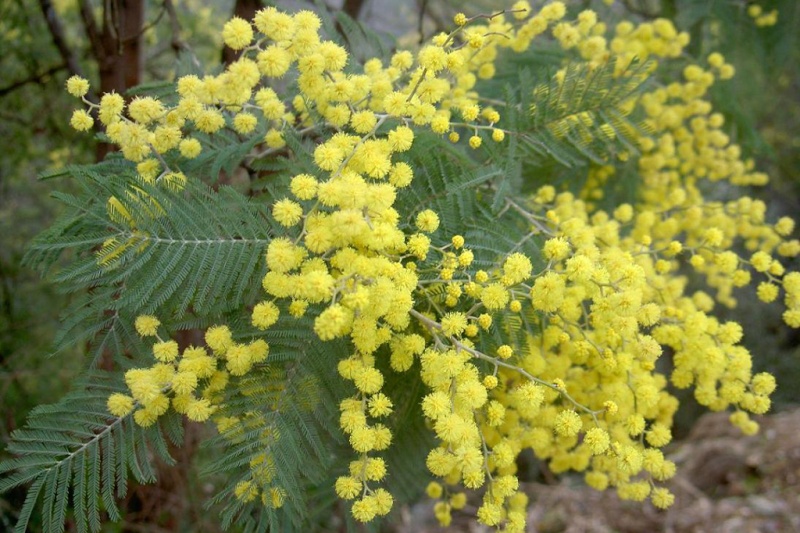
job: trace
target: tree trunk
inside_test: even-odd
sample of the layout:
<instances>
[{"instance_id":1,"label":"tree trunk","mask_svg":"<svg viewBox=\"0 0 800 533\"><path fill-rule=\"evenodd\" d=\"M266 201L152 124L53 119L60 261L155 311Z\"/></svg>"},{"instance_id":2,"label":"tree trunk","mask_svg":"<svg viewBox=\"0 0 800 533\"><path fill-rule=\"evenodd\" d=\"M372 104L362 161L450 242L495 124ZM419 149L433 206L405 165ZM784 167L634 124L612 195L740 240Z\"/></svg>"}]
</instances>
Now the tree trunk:
<instances>
[{"instance_id":1,"label":"tree trunk","mask_svg":"<svg viewBox=\"0 0 800 533\"><path fill-rule=\"evenodd\" d=\"M359 18L360 14L365 3L365 0L344 0L344 3L342 9L346 14L355 20Z\"/></svg>"},{"instance_id":2,"label":"tree trunk","mask_svg":"<svg viewBox=\"0 0 800 533\"><path fill-rule=\"evenodd\" d=\"M93 52L98 62L100 78L100 92L104 94L112 91L123 94L130 88L141 83L144 55L142 47L142 31L144 27L145 0L113 0L106 5L103 15L102 31L99 36L99 42L93 43ZM97 161L102 160L112 147L104 143L99 143L97 147Z\"/></svg>"}]
</instances>

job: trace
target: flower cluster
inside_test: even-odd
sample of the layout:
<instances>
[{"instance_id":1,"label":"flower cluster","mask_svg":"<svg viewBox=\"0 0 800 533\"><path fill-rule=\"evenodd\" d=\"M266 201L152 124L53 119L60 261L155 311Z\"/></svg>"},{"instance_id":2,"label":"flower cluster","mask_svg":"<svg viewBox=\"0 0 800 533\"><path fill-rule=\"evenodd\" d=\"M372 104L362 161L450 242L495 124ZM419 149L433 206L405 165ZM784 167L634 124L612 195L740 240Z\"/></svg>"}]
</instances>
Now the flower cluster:
<instances>
[{"instance_id":1,"label":"flower cluster","mask_svg":"<svg viewBox=\"0 0 800 533\"><path fill-rule=\"evenodd\" d=\"M288 134L314 134L318 139L305 171L291 176L283 195L271 204L271 217L284 231L266 249L265 297L250 312L252 327L265 332L285 311L291 317L313 316L313 334L320 340L348 339L349 352L330 366L351 388L341 402L339 424L354 454L348 471L334 482L337 496L350 502L353 516L364 523L391 512L394 498L381 484L389 474L382 452L392 445L393 400L383 391L387 370L421 382L427 389L420 407L438 442L425 459L433 480L426 488L442 525L467 503L465 489L482 491L476 518L487 525L523 532L527 499L519 485L515 459L528 448L554 472L582 471L587 484L599 490L614 488L620 497L667 508L675 498L663 484L675 474L675 464L661 451L670 441L678 402L668 387L693 387L697 402L713 410L731 410L731 421L749 435L759 428L750 415L767 412L776 381L769 374L754 374L740 324L720 321L711 314L716 303L734 306L733 289L754 283L759 298L768 303L784 293L786 323L800 328L800 273L786 271L780 258L800 254L791 218L767 223L764 203L745 196L728 202L706 200L704 190L710 182L727 182L730 186L761 185L767 181L723 131L724 120L704 98L715 81L732 78L735 69L717 52L707 57L707 66L686 65L682 80L630 98L625 113L642 113L646 126L620 160L637 168L638 202L599 210L603 185L616 171L612 162L591 167L584 190L574 194L546 185L527 198L507 198L501 216L514 218L540 246L537 257L509 249L491 268L476 266L473 245L461 235L444 235L439 213L422 204L412 212L399 212L397 200L412 183L416 171L405 158L423 128L457 143L466 131L470 149L479 150L486 136L498 144L517 132L499 127L500 112L484 103L476 89L478 80L492 78L500 48L522 51L547 31L566 54L594 69L610 63L617 76L626 76L634 59L658 62L680 57L689 39L667 20L617 25L613 36L589 9L569 21L563 2L550 2L536 13L522 0L507 12L473 17L457 14L453 33L437 35L416 53L397 51L386 64L375 58L355 66L347 50L320 34L320 19L309 10L290 15L269 7L257 12L252 23L235 17L223 27L223 41L242 55L220 75L179 78L174 106L148 96L126 102L117 94L104 95L98 105L88 101L86 80L70 78L66 89L89 107L72 115L75 129L91 129L93 112L144 181L181 186L180 162L200 155L203 139L227 128L245 139L260 138L263 158L286 148ZM262 338L239 344L225 325L207 330L204 347L179 348L175 341L160 339L158 319L142 315L135 323L140 336L155 336L152 367L129 370L124 377L131 394L112 394L108 411L149 426L170 408L200 422L210 418L223 401L222 391L240 378L257 378L270 349ZM287 493L273 484L276 466L267 452L250 458L249 476L234 487L237 499L280 507ZM704 277L715 293L691 292L683 269L689 267ZM213 417L223 436L245 423L258 426L258 415L247 421ZM666 346L673 355L669 373L658 362ZM589 113L564 120L593 121ZM557 138L568 131L555 124ZM110 212L124 214L111 201Z\"/></svg>"},{"instance_id":2,"label":"flower cluster","mask_svg":"<svg viewBox=\"0 0 800 533\"><path fill-rule=\"evenodd\" d=\"M768 12L764 12L763 8L760 4L753 3L747 7L747 15L753 19L757 27L767 27L777 25L778 17L778 9L773 9Z\"/></svg>"},{"instance_id":3,"label":"flower cluster","mask_svg":"<svg viewBox=\"0 0 800 533\"><path fill-rule=\"evenodd\" d=\"M108 399L108 410L115 416L126 416L132 412L136 423L145 427L153 425L171 406L175 411L194 421L203 422L209 419L221 401L220 392L224 391L230 376L241 376L250 370L254 364L264 362L268 356L269 346L263 339L257 339L247 344L235 343L227 326L219 326L209 329L205 336L206 347L187 346L182 351L175 340L163 340L158 333L160 322L155 316L143 315L136 318L135 327L141 337L153 337L157 339L152 348L154 363L150 368L135 368L125 372L125 382L131 394L114 393Z\"/></svg>"}]
</instances>

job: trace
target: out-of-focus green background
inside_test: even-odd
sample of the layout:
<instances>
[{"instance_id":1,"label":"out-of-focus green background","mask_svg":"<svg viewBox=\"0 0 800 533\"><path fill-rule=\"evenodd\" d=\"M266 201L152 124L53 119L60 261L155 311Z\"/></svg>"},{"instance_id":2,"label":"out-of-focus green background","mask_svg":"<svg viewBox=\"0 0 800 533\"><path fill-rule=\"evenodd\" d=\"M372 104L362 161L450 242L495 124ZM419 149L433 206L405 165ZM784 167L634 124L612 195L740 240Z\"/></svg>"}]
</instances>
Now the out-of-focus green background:
<instances>
[{"instance_id":1,"label":"out-of-focus green background","mask_svg":"<svg viewBox=\"0 0 800 533\"><path fill-rule=\"evenodd\" d=\"M52 190L70 190L71 184L63 178L44 181L37 179L40 173L67 165L93 162L100 153L91 135L75 133L67 124L76 102L63 89L65 80L78 69L99 93L102 71L134 71L138 83L172 79L181 62L197 60L211 70L224 60L219 30L234 12L246 17L263 4L260 0L5 0L0 7L0 254L0 455L11 431L23 424L28 411L37 405L55 401L68 389L72 379L85 367L80 348L53 354L52 344L66 301L57 288L22 264L26 244L53 220L59 205L48 197ZM731 136L773 179L768 190L748 192L767 201L771 217L800 215L800 3L796 0L618 0L610 7L600 0L567 1L574 10L591 7L617 20L624 17L642 20L662 16L673 18L677 26L692 33L691 55L700 56L719 50L738 69L735 80L716 86L712 93L715 106L726 115ZM415 46L420 39L450 26L454 12L487 13L510 6L512 0L334 0L307 2L273 2L283 8L343 9L369 27L394 36L401 46ZM763 308L749 291L741 291L739 308L725 314L745 324L745 342L754 354L756 369L775 372L779 383L774 406L779 410L798 406L800 399L795 385L800 382L800 333L782 325L779 305ZM146 531L215 531L213 513L204 513L201 506L206 492L188 456L178 464L184 471L163 488L131 493L125 527L136 531L135 523L147 523ZM165 496L186 515L180 520L147 516L148 498ZM778 24L760 29L746 13L748 4L760 4L765 12L778 9ZM10 517L22 493L0 495L0 531L10 527ZM117 63L129 60L118 41L139 37L138 67ZM697 415L689 400L679 419L678 435L685 435ZM138 30L125 36L116 31L127 9L129 20L139 16Z\"/></svg>"}]
</instances>

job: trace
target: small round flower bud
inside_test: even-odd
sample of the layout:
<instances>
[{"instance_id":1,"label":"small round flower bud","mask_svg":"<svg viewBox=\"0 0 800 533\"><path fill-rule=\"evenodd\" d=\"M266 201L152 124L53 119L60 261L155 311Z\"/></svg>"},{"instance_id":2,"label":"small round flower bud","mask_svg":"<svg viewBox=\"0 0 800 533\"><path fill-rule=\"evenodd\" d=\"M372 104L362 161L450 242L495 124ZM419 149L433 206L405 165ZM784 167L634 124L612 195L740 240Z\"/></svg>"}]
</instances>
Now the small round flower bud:
<instances>
[{"instance_id":1,"label":"small round flower bud","mask_svg":"<svg viewBox=\"0 0 800 533\"><path fill-rule=\"evenodd\" d=\"M82 97L88 93L89 87L89 82L85 79L79 76L75 75L66 80L66 87L69 94L73 96L78 98Z\"/></svg>"}]
</instances>

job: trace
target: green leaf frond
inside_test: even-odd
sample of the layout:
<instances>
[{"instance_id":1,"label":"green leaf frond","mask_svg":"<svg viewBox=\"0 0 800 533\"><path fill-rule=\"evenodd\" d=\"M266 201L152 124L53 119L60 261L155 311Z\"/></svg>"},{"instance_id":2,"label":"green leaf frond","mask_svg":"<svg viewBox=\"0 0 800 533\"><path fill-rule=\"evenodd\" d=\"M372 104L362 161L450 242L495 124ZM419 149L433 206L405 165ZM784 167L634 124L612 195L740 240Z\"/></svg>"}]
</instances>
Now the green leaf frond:
<instances>
[{"instance_id":1,"label":"green leaf frond","mask_svg":"<svg viewBox=\"0 0 800 533\"><path fill-rule=\"evenodd\" d=\"M181 161L181 168L188 176L192 176L211 184L217 183L223 173L229 176L233 174L246 162L254 147L262 142L266 129L261 126L245 140L240 139L239 135L232 131L222 130L212 135L198 133L196 136L203 146L202 153L190 161Z\"/></svg>"},{"instance_id":2,"label":"green leaf frond","mask_svg":"<svg viewBox=\"0 0 800 533\"><path fill-rule=\"evenodd\" d=\"M650 63L634 61L623 70L616 67L616 58L612 56L608 61L600 65L593 65L586 62L557 58L536 71L538 75L532 75L529 67L514 64L519 68L514 73L501 76L490 84L505 83L504 100L487 102L487 105L496 105L502 114L502 126L510 129L519 140L520 156L524 156L526 165L540 167L554 162L564 168L582 167L589 163L607 164L622 154L635 155L639 151L634 139L650 131L645 121L633 112L633 100L645 87L652 69Z\"/></svg>"},{"instance_id":3,"label":"green leaf frond","mask_svg":"<svg viewBox=\"0 0 800 533\"><path fill-rule=\"evenodd\" d=\"M315 0L315 4L320 7L319 12L325 32L329 38L346 47L353 55L355 62L363 64L367 60L372 58L385 59L389 57L390 51L396 40L394 36L385 32L378 31L354 19L341 10L332 10L323 2Z\"/></svg>"},{"instance_id":4,"label":"green leaf frond","mask_svg":"<svg viewBox=\"0 0 800 533\"><path fill-rule=\"evenodd\" d=\"M217 192L191 179L183 191L175 192L137 181L128 167L122 166L114 176L99 178L99 168L116 164L105 163L92 167L74 167L70 173L82 189L77 195L60 194L56 197L67 207L65 215L33 242L26 257L27 263L49 274L63 292L79 295L65 313L64 326L58 337L60 348L65 343L94 339L95 358L111 345L120 346L138 344L129 326L136 315L158 311L165 318L181 319L190 311L200 316L220 315L241 308L257 298L264 269L263 253L269 243L272 230L265 208L229 187L220 187Z\"/></svg>"},{"instance_id":5,"label":"green leaf frond","mask_svg":"<svg viewBox=\"0 0 800 533\"><path fill-rule=\"evenodd\" d=\"M453 235L462 234L475 255L474 265L480 268L489 268L502 258L515 251L527 252L537 258L542 239L538 234L532 234L529 225L509 207L508 200L519 195L523 184L519 174L519 151L506 150L504 157L490 157L487 162L478 162L466 156L457 146L434 134L421 132L420 137L408 155L408 161L415 170L415 179L409 187L398 192L398 202L403 212L408 213L408 224L413 226L413 217L422 209L433 209L439 216L441 224L433 238L440 245L446 245Z\"/></svg>"},{"instance_id":6,"label":"green leaf frond","mask_svg":"<svg viewBox=\"0 0 800 533\"><path fill-rule=\"evenodd\" d=\"M218 424L222 423L221 434L209 442L218 458L206 467L206 474L223 472L234 481L213 498L213 502L222 503L222 525L246 523L255 531L291 529L297 530L319 518L313 510L331 509L318 499L334 502L332 468L336 460L341 460L342 434L338 427L338 402L348 394L345 383L338 375L330 373L330 361L348 352L344 342L324 342L311 338L307 333L311 327L311 319L284 318L266 332L265 339L270 343L270 355L267 363L252 374L235 380L235 387L230 387L224 406L215 416ZM250 502L236 496L236 484L249 482L259 489L259 495ZM272 488L284 491L283 505L276 509L269 496Z\"/></svg>"},{"instance_id":7,"label":"green leaf frond","mask_svg":"<svg viewBox=\"0 0 800 533\"><path fill-rule=\"evenodd\" d=\"M15 532L26 532L28 522L40 499L43 526L46 531L63 531L65 518L70 501L78 531L99 531L103 512L116 521L121 517L115 500L126 495L128 475L142 483L154 482L153 452L170 465L173 461L167 450L165 433L173 443L181 439L182 429L180 419L174 416L163 416L156 425L146 429L135 424L131 415L117 418L109 414L105 405L110 393L123 391L122 381L118 375L95 373L77 385L74 391L55 404L37 408L31 414L25 427L14 432L6 451L14 457L0 463L0 493L30 482L27 498L19 511Z\"/></svg>"}]
</instances>

